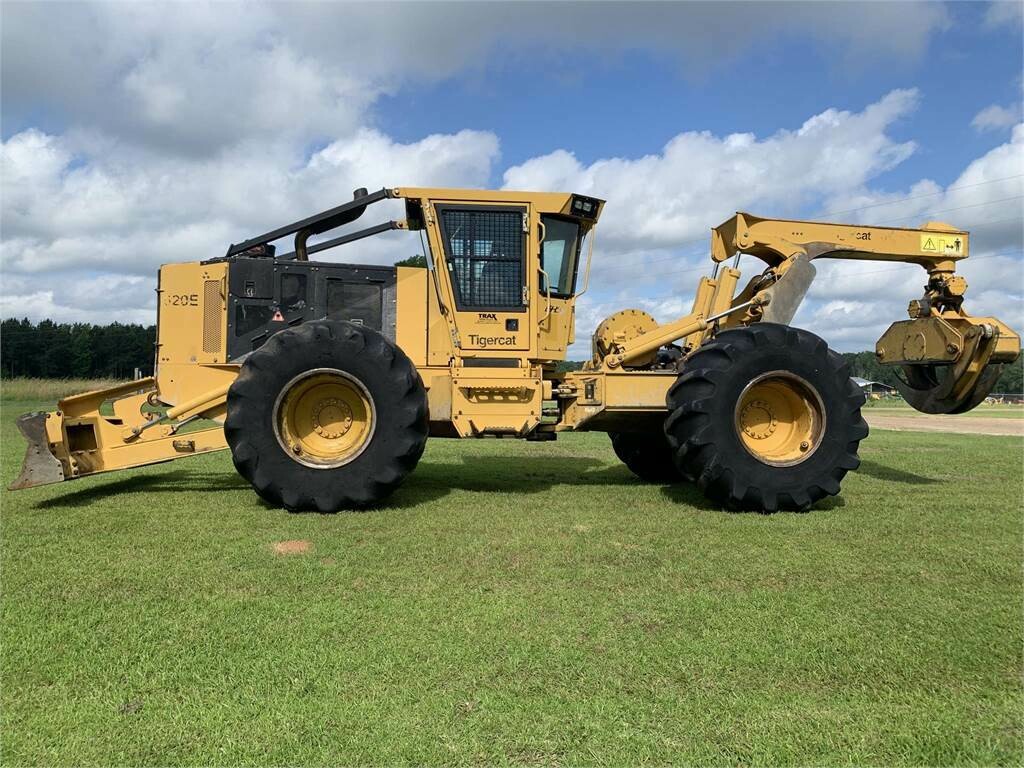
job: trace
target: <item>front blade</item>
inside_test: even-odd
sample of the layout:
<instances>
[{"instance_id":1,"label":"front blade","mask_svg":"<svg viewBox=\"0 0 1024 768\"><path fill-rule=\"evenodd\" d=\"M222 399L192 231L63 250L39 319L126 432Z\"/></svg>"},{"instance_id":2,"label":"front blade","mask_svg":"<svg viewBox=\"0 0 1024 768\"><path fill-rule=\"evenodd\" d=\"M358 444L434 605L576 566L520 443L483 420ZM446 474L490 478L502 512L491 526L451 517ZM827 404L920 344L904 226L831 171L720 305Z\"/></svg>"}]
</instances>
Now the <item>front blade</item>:
<instances>
[{"instance_id":1,"label":"front blade","mask_svg":"<svg viewBox=\"0 0 1024 768\"><path fill-rule=\"evenodd\" d=\"M17 422L18 427L28 444L21 471L18 477L7 489L12 490L19 490L31 487L64 481L65 477L61 463L50 451L46 427L46 421L49 415L45 412L33 412L20 417Z\"/></svg>"}]
</instances>

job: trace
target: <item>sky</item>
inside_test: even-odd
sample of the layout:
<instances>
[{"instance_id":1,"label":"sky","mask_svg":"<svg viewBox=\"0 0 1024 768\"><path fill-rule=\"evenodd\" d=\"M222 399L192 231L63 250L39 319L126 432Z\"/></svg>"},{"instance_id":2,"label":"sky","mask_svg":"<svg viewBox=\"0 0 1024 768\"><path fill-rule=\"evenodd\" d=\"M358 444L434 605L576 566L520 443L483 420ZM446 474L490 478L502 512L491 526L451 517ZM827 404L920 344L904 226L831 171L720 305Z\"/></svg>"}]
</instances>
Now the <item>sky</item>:
<instances>
[{"instance_id":1,"label":"sky","mask_svg":"<svg viewBox=\"0 0 1024 768\"><path fill-rule=\"evenodd\" d=\"M356 187L437 186L572 191L608 199L596 240L590 292L578 302L576 359L587 357L589 335L605 315L635 306L666 322L688 312L699 277L709 272L709 230L740 209L763 217L812 218L904 227L940 219L972 232L972 254L960 269L969 282L966 309L1024 328L1024 224L1023 3L828 3L824 2L560 3L22 3L6 0L0 14L0 316L63 321L155 323L156 270L161 263L220 257L229 244L349 200ZM820 334L839 351L864 351L921 293L926 273L912 265L818 261L818 276L794 323ZM397 232L331 252L335 260L388 264L419 252L417 236ZM401 213L375 206L357 226L369 224ZM743 257L744 280L764 268L754 257Z\"/></svg>"}]
</instances>

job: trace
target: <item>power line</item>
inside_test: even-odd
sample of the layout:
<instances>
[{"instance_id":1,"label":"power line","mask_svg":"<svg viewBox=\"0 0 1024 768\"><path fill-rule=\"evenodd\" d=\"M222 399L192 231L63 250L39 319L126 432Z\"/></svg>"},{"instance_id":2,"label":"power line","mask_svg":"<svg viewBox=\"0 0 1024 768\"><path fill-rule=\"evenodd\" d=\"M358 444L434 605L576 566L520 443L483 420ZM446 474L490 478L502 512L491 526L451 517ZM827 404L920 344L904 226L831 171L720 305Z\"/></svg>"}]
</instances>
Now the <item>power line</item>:
<instances>
[{"instance_id":1,"label":"power line","mask_svg":"<svg viewBox=\"0 0 1024 768\"><path fill-rule=\"evenodd\" d=\"M931 197L947 193L953 191L1009 181L1019 178L1024 177L1024 174L1018 174L1011 176L998 179L961 185L954 187L949 187L944 190L896 199L888 201L870 204L857 208L838 211L833 211L823 214L823 216L841 215L866 210L871 208L897 204L903 202Z\"/></svg>"},{"instance_id":2,"label":"power line","mask_svg":"<svg viewBox=\"0 0 1024 768\"><path fill-rule=\"evenodd\" d=\"M850 209L829 211L813 215L814 219L822 220L828 217L858 212L877 207L887 206L938 195L963 189L974 188L1013 180L1024 177L1024 173L1002 178L951 187L932 193L910 196L866 205ZM670 247L677 248L707 242L707 236L677 242ZM914 218L927 214L915 213L892 221ZM942 212L948 212L955 209L945 209L945 211L934 211L931 213ZM1007 200L1020 199L1019 197L1005 199ZM985 202L977 205L989 204ZM1002 201L990 201L993 203Z\"/></svg>"},{"instance_id":3,"label":"power line","mask_svg":"<svg viewBox=\"0 0 1024 768\"><path fill-rule=\"evenodd\" d=\"M611 271L616 271L626 268L636 271L639 267L644 270L644 274L636 276L640 278L653 276L672 275L703 271L707 270L707 265L703 265L679 269L659 270L646 270L647 266L653 263L678 260L676 256L664 258L653 259L641 265L634 264L624 265L617 265L609 269L596 270L592 271L592 277L600 277ZM997 220L989 220L966 225L965 229L973 230L972 235L977 235L979 226L992 226L1013 221L1024 221L1024 215ZM614 278L618 280L627 278Z\"/></svg>"},{"instance_id":4,"label":"power line","mask_svg":"<svg viewBox=\"0 0 1024 768\"><path fill-rule=\"evenodd\" d=\"M946 213L964 209L990 205L1022 199L1024 195L1019 195L1011 197L996 200L964 205L951 208L933 210L928 213L929 216L940 213ZM923 214L912 214L907 216L887 220L879 223L899 221L903 221L910 218L917 218Z\"/></svg>"}]
</instances>

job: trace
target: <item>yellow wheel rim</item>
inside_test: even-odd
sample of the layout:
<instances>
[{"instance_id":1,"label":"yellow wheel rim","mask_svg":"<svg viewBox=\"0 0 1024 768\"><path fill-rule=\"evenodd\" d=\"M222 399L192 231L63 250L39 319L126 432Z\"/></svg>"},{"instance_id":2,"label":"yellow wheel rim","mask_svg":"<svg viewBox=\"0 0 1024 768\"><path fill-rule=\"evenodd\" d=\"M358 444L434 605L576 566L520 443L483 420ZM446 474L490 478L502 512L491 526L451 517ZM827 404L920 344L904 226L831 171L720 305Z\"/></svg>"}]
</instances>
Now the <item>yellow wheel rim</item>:
<instances>
[{"instance_id":1,"label":"yellow wheel rim","mask_svg":"<svg viewBox=\"0 0 1024 768\"><path fill-rule=\"evenodd\" d=\"M274 415L275 433L282 448L298 463L317 468L334 468L351 462L363 452L371 440L375 428L376 416L373 400L364 385L345 371L323 368L308 371L292 379L283 389L275 404Z\"/></svg>"},{"instance_id":2,"label":"yellow wheel rim","mask_svg":"<svg viewBox=\"0 0 1024 768\"><path fill-rule=\"evenodd\" d=\"M820 444L825 428L825 412L821 399L816 390L803 379L787 371L774 371L755 378L743 391L737 403L735 414L736 429L743 447L757 459L772 466L788 466L798 464L811 456Z\"/></svg>"}]
</instances>

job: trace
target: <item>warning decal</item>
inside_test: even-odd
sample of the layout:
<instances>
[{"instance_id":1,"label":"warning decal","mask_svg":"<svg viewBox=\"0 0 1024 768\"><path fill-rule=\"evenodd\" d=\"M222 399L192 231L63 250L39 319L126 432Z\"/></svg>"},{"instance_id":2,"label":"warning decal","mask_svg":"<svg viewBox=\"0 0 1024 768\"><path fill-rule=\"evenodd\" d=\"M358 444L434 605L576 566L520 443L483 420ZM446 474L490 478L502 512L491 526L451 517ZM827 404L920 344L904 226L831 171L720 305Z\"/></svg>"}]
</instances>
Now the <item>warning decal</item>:
<instances>
[{"instance_id":1,"label":"warning decal","mask_svg":"<svg viewBox=\"0 0 1024 768\"><path fill-rule=\"evenodd\" d=\"M954 234L942 234L930 233L920 235L920 250L926 253L930 253L938 255L963 255L964 242L962 236Z\"/></svg>"}]
</instances>

